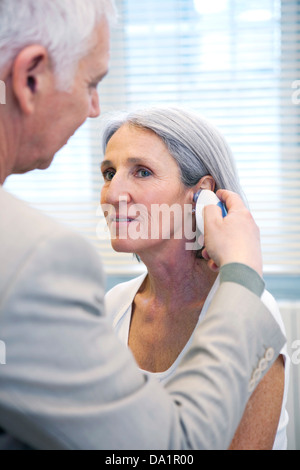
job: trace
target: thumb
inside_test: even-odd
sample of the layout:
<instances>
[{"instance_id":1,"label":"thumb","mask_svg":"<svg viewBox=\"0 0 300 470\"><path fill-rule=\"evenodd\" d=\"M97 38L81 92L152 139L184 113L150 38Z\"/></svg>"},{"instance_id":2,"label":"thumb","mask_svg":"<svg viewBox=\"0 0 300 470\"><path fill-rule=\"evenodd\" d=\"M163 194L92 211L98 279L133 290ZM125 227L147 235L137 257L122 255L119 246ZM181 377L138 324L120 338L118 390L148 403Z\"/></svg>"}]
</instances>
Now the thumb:
<instances>
[{"instance_id":1,"label":"thumb","mask_svg":"<svg viewBox=\"0 0 300 470\"><path fill-rule=\"evenodd\" d=\"M209 232L217 225L222 222L223 218L222 211L220 207L216 205L209 205L204 207L203 212L203 217L205 230L205 234L206 234L208 230Z\"/></svg>"},{"instance_id":2,"label":"thumb","mask_svg":"<svg viewBox=\"0 0 300 470\"><path fill-rule=\"evenodd\" d=\"M228 212L233 211L239 211L245 209L245 207L244 203L241 198L238 194L231 191L225 190L218 190L217 193L218 198L225 204Z\"/></svg>"}]
</instances>

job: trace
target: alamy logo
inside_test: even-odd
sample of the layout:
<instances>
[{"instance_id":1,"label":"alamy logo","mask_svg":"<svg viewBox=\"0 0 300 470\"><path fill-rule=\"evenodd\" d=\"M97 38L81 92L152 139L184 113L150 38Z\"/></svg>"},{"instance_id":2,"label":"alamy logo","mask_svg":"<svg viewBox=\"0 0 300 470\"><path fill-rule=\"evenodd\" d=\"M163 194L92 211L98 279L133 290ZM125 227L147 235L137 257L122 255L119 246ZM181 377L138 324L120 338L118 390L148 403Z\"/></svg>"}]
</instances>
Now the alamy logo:
<instances>
[{"instance_id":1,"label":"alamy logo","mask_svg":"<svg viewBox=\"0 0 300 470\"><path fill-rule=\"evenodd\" d=\"M4 342L2 341L0 341L0 365L5 365L6 363L6 346Z\"/></svg>"},{"instance_id":2,"label":"alamy logo","mask_svg":"<svg viewBox=\"0 0 300 470\"><path fill-rule=\"evenodd\" d=\"M6 87L5 82L4 82L0 80L0 104L6 104Z\"/></svg>"},{"instance_id":3,"label":"alamy logo","mask_svg":"<svg viewBox=\"0 0 300 470\"><path fill-rule=\"evenodd\" d=\"M300 105L300 80L297 80L292 83L292 88L295 90L292 95L292 100L293 104L298 105Z\"/></svg>"},{"instance_id":4,"label":"alamy logo","mask_svg":"<svg viewBox=\"0 0 300 470\"><path fill-rule=\"evenodd\" d=\"M293 365L300 365L300 340L295 340L292 345L292 348L294 351L292 355L292 361Z\"/></svg>"}]
</instances>

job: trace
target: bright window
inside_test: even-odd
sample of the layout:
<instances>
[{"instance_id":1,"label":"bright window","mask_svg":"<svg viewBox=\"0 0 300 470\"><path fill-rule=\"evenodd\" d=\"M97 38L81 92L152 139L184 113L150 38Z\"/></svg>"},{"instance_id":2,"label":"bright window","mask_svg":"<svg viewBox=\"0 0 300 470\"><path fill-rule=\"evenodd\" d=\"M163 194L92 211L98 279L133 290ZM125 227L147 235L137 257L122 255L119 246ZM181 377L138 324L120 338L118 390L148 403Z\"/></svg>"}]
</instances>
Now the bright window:
<instances>
[{"instance_id":1,"label":"bright window","mask_svg":"<svg viewBox=\"0 0 300 470\"><path fill-rule=\"evenodd\" d=\"M296 0L185 0L119 0L120 24L113 34L111 73L99 89L102 106L102 119L88 121L75 135L57 156L50 170L9 178L6 188L43 210L72 226L91 239L102 256L107 273L113 276L138 273L143 267L137 264L130 255L116 254L111 250L107 232L100 240L95 230L105 226L99 210L101 143L100 132L102 120L109 111L126 110L152 104L175 104L190 107L209 118L222 130L232 147L237 163L242 184L255 217L261 229L266 273L300 275L300 2Z\"/></svg>"}]
</instances>

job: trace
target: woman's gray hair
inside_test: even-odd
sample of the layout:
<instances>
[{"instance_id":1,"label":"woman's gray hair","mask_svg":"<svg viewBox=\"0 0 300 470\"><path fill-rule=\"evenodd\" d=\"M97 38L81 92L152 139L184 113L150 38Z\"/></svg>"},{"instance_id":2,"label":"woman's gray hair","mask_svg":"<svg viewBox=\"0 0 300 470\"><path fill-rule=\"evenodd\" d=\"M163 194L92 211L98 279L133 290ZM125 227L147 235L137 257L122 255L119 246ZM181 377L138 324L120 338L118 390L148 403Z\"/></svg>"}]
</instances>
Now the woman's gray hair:
<instances>
[{"instance_id":1,"label":"woman's gray hair","mask_svg":"<svg viewBox=\"0 0 300 470\"><path fill-rule=\"evenodd\" d=\"M214 125L196 113L179 108L171 107L153 107L113 118L107 123L103 132L103 146L104 154L110 139L123 125L127 124L138 128L150 130L162 139L180 168L182 181L185 186L190 187L196 186L203 176L211 175L216 183L216 189L228 189L241 195L245 199L239 180L233 156L231 151L224 137Z\"/></svg>"},{"instance_id":2,"label":"woman's gray hair","mask_svg":"<svg viewBox=\"0 0 300 470\"><path fill-rule=\"evenodd\" d=\"M76 68L80 59L87 55L91 47L92 34L98 22L105 16L110 22L116 18L116 12L114 0L0 0L0 71L4 70L7 66L11 64L20 51L27 46L37 44L44 46L49 53L57 79L58 89L67 90L72 84Z\"/></svg>"}]
</instances>

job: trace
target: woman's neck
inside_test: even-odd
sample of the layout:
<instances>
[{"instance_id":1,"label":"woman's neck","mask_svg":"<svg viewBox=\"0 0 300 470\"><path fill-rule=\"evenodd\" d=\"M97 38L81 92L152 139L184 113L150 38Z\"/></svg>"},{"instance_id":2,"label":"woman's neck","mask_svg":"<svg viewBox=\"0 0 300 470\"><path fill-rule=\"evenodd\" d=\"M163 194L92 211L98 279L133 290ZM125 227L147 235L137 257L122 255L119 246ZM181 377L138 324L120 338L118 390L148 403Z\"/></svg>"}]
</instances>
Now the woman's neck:
<instances>
[{"instance_id":1,"label":"woman's neck","mask_svg":"<svg viewBox=\"0 0 300 470\"><path fill-rule=\"evenodd\" d=\"M178 246L176 250L172 243L168 246L168 250L164 255L163 250L152 251L148 250L146 254L138 253L148 269L148 275L135 298L133 304L128 344L141 368L153 372L161 372L167 370L174 362L189 340L197 324L204 303L217 275L208 270L206 262L195 258L195 253L181 250Z\"/></svg>"},{"instance_id":2,"label":"woman's neck","mask_svg":"<svg viewBox=\"0 0 300 470\"><path fill-rule=\"evenodd\" d=\"M145 297L149 299L155 299L156 303L160 304L169 310L177 306L190 306L203 304L212 286L216 279L217 274L210 271L205 260L197 259L194 252L183 249L180 246L176 249L172 249L165 254L160 252L141 254L141 258L147 267L148 271L148 275L144 283L140 292Z\"/></svg>"}]
</instances>

